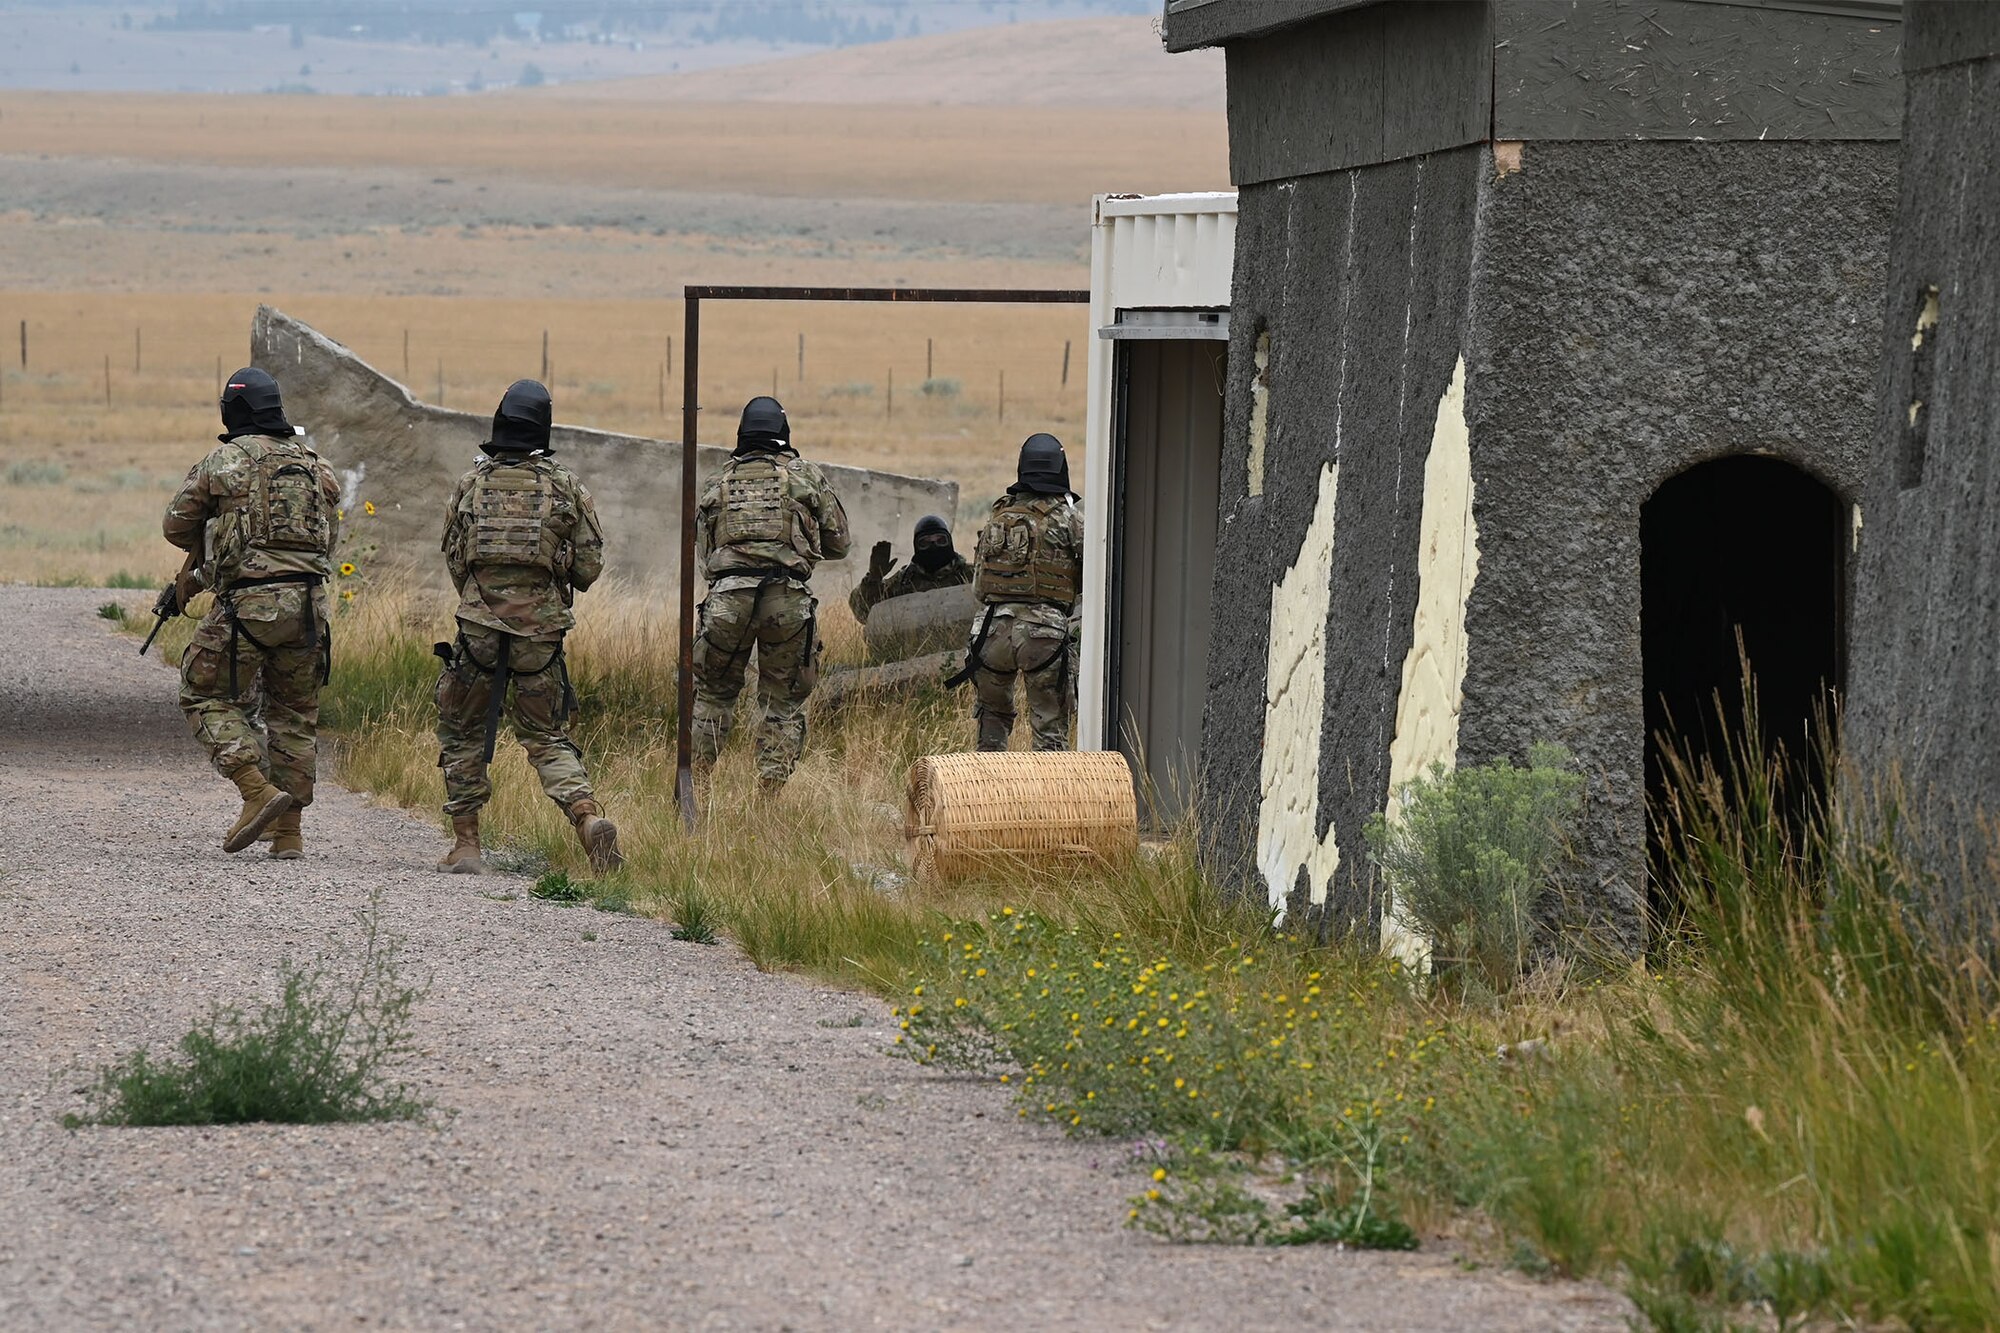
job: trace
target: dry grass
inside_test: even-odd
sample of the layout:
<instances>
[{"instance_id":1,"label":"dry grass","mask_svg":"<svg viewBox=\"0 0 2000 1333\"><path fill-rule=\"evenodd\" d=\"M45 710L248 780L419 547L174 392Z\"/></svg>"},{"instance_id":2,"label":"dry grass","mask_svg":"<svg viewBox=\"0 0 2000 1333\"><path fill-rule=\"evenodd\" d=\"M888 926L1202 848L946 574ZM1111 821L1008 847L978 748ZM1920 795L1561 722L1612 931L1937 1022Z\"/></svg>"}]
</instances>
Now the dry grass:
<instances>
[{"instance_id":1,"label":"dry grass","mask_svg":"<svg viewBox=\"0 0 2000 1333\"><path fill-rule=\"evenodd\" d=\"M472 98L420 99L165 96L29 93L0 94L0 119L9 153L109 154L146 160L254 167L403 167L677 191L710 191L818 198L1084 203L1097 191L1219 188L1224 181L1225 124L1214 112L1166 109L825 106L576 100L532 91Z\"/></svg>"}]
</instances>

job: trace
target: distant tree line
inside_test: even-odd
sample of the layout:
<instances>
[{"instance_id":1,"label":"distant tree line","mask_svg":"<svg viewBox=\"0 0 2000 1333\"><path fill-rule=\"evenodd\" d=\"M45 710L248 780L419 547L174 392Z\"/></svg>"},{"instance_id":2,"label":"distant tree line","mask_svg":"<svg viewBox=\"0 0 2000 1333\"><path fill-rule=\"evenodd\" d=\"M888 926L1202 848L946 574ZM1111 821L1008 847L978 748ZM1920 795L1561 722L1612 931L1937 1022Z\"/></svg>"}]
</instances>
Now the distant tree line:
<instances>
[{"instance_id":1,"label":"distant tree line","mask_svg":"<svg viewBox=\"0 0 2000 1333\"><path fill-rule=\"evenodd\" d=\"M744 40L815 46L837 46L876 42L938 27L922 20L927 13L953 7L963 14L968 0L504 0L503 4L473 0L186 0L149 21L150 28L173 31L240 31L278 25L291 27L295 46L307 36L482 45L497 38L537 34L544 40L586 39L592 35L672 32L696 42ZM1158 8L1157 0L974 0L983 18L1046 17L1050 12L1149 13ZM529 15L537 26L525 31L520 20Z\"/></svg>"}]
</instances>

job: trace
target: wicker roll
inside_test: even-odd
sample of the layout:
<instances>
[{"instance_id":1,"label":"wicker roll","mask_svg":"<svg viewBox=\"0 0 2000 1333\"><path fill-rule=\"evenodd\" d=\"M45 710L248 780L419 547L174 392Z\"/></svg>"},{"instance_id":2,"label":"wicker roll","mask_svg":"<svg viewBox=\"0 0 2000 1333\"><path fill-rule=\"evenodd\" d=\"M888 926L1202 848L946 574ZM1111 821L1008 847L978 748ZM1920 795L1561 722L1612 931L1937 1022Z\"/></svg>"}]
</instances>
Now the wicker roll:
<instances>
[{"instance_id":1,"label":"wicker roll","mask_svg":"<svg viewBox=\"0 0 2000 1333\"><path fill-rule=\"evenodd\" d=\"M948 754L922 758L910 769L906 823L913 869L920 877L949 879L1065 860L1112 861L1134 854L1138 841L1136 796L1131 772L1124 755L1114 752L1020 752Z\"/></svg>"}]
</instances>

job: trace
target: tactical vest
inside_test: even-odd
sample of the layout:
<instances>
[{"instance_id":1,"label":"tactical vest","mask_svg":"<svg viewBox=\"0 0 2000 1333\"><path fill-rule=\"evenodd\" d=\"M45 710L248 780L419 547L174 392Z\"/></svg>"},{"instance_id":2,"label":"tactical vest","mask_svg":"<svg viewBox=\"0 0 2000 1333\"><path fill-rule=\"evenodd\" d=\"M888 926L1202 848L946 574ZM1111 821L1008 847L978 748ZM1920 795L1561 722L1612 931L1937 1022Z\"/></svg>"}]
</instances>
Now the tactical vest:
<instances>
[{"instance_id":1,"label":"tactical vest","mask_svg":"<svg viewBox=\"0 0 2000 1333\"><path fill-rule=\"evenodd\" d=\"M306 552L324 556L331 538L331 518L312 453L297 443L275 442L254 457L250 491L243 510L242 545L245 551Z\"/></svg>"},{"instance_id":2,"label":"tactical vest","mask_svg":"<svg viewBox=\"0 0 2000 1333\"><path fill-rule=\"evenodd\" d=\"M1033 507L1030 498L1010 496L997 507L979 535L975 592L983 603L1032 602L1071 606L1079 596L1081 584L1081 552L1070 544L1068 527L1057 515Z\"/></svg>"},{"instance_id":3,"label":"tactical vest","mask_svg":"<svg viewBox=\"0 0 2000 1333\"><path fill-rule=\"evenodd\" d=\"M552 476L547 469L530 464L481 466L463 505L467 520L466 559L470 567L501 565L536 567L554 573L561 539L552 522L556 510Z\"/></svg>"},{"instance_id":4,"label":"tactical vest","mask_svg":"<svg viewBox=\"0 0 2000 1333\"><path fill-rule=\"evenodd\" d=\"M757 543L775 543L803 550L797 508L788 495L788 471L780 461L767 456L755 456L731 463L720 482L719 512L714 543L717 550Z\"/></svg>"}]
</instances>

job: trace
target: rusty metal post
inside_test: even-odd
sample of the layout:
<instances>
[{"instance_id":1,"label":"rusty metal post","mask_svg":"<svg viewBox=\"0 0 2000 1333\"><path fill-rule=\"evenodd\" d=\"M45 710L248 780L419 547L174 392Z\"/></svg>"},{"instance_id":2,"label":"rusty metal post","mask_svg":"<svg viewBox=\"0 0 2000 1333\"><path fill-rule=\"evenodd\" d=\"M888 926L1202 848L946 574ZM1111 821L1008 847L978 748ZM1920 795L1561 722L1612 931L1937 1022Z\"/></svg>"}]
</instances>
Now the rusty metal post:
<instances>
[{"instance_id":1,"label":"rusty metal post","mask_svg":"<svg viewBox=\"0 0 2000 1333\"><path fill-rule=\"evenodd\" d=\"M692 771L692 717L694 702L693 657L695 602L695 524L698 436L698 365L700 296L690 289L684 296L684 353L680 538L680 599L676 792L684 829L692 833L698 819Z\"/></svg>"}]
</instances>

